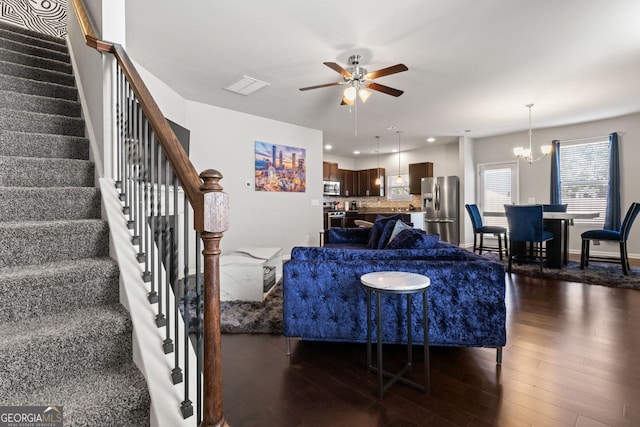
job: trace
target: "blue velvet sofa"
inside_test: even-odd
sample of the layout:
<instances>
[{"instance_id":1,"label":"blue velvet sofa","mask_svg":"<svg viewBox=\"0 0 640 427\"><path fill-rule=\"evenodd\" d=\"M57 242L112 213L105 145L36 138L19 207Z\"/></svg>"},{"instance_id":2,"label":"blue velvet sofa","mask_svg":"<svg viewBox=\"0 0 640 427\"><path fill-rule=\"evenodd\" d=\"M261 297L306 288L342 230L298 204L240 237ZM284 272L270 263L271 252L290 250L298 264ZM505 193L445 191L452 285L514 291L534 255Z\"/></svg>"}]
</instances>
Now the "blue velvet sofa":
<instances>
[{"instance_id":1,"label":"blue velvet sofa","mask_svg":"<svg viewBox=\"0 0 640 427\"><path fill-rule=\"evenodd\" d=\"M346 228L333 228L326 231L324 247L296 247L292 249L291 259L283 265L283 317L284 335L313 341L366 342L366 292L359 282L363 274L376 271L404 271L427 275L431 281L428 293L430 346L497 347L497 362L501 363L501 350L506 341L505 271L502 265L448 243L439 241L437 236L427 236L420 230L402 231L395 239L414 234L413 240L398 248L378 247L371 235L377 231L375 226L370 229ZM395 295L383 294L383 343L406 343L406 298ZM412 330L414 343L422 343L422 295L417 295L412 299L413 309ZM372 302L374 323L371 335L375 341L375 298ZM416 234L421 236L416 244ZM377 233L382 234L380 226Z\"/></svg>"}]
</instances>

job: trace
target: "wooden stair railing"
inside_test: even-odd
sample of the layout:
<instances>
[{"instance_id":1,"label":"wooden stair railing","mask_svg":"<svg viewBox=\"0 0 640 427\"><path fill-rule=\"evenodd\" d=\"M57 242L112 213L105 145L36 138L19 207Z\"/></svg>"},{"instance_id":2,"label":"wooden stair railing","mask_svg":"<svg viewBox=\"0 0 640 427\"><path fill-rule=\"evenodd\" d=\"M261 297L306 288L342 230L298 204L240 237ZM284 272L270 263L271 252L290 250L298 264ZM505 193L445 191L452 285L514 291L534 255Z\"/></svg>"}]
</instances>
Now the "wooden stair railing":
<instances>
[{"instance_id":1,"label":"wooden stair railing","mask_svg":"<svg viewBox=\"0 0 640 427\"><path fill-rule=\"evenodd\" d=\"M203 349L202 374L203 378L202 391L202 408L197 408L202 414L201 426L228 426L224 418L222 400L222 378L220 318L220 280L219 269L220 241L224 231L228 230L228 199L219 183L222 176L218 171L209 169L198 174L194 167L127 54L121 45L101 40L96 36L82 0L71 0L77 18L87 46L100 52L113 54L146 118L180 185L183 189L194 213L194 229L201 237L203 244L204 292Z\"/></svg>"}]
</instances>

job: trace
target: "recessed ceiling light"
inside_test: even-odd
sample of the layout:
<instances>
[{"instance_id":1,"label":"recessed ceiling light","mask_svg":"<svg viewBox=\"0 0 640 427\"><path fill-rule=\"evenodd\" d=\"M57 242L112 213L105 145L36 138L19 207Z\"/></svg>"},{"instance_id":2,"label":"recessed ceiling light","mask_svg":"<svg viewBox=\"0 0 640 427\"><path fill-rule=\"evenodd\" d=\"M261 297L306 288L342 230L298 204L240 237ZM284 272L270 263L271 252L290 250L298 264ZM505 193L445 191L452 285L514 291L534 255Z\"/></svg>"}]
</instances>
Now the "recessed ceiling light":
<instances>
[{"instance_id":1,"label":"recessed ceiling light","mask_svg":"<svg viewBox=\"0 0 640 427\"><path fill-rule=\"evenodd\" d=\"M427 137L427 142L431 143L435 142L435 138L433 137L429 137L428 139Z\"/></svg>"},{"instance_id":2,"label":"recessed ceiling light","mask_svg":"<svg viewBox=\"0 0 640 427\"><path fill-rule=\"evenodd\" d=\"M244 75L237 78L225 86L224 87L226 90L246 96L251 94L264 87L270 84L254 78Z\"/></svg>"},{"instance_id":3,"label":"recessed ceiling light","mask_svg":"<svg viewBox=\"0 0 640 427\"><path fill-rule=\"evenodd\" d=\"M328 144L323 147L327 150L331 150L332 149L332 145Z\"/></svg>"},{"instance_id":4,"label":"recessed ceiling light","mask_svg":"<svg viewBox=\"0 0 640 427\"><path fill-rule=\"evenodd\" d=\"M398 149L392 149L392 153L397 153L398 151Z\"/></svg>"},{"instance_id":5,"label":"recessed ceiling light","mask_svg":"<svg viewBox=\"0 0 640 427\"><path fill-rule=\"evenodd\" d=\"M355 155L359 155L360 153L360 151L357 151L357 150L352 153Z\"/></svg>"},{"instance_id":6,"label":"recessed ceiling light","mask_svg":"<svg viewBox=\"0 0 640 427\"><path fill-rule=\"evenodd\" d=\"M392 130L396 129L396 126L394 125L390 125L386 127L386 130Z\"/></svg>"}]
</instances>

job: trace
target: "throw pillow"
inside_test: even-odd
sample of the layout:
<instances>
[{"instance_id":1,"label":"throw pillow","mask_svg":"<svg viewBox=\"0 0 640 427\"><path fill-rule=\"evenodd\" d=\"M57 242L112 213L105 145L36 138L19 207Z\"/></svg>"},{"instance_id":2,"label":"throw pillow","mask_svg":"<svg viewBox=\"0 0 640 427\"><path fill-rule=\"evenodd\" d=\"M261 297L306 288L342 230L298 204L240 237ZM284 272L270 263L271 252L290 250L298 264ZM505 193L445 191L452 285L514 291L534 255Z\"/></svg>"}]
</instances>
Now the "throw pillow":
<instances>
[{"instance_id":1,"label":"throw pillow","mask_svg":"<svg viewBox=\"0 0 640 427\"><path fill-rule=\"evenodd\" d=\"M402 221L398 220L388 220L378 240L377 249L384 249L388 243L392 234L396 224Z\"/></svg>"},{"instance_id":2,"label":"throw pillow","mask_svg":"<svg viewBox=\"0 0 640 427\"><path fill-rule=\"evenodd\" d=\"M369 240L366 248L372 249L376 249L381 235L387 222L391 220L396 220L401 219L401 215L396 215L387 217L380 215L378 215L371 229Z\"/></svg>"},{"instance_id":3,"label":"throw pillow","mask_svg":"<svg viewBox=\"0 0 640 427\"><path fill-rule=\"evenodd\" d=\"M387 245L403 230L413 228L402 221L399 220L395 222L395 225L393 230L388 240Z\"/></svg>"},{"instance_id":4,"label":"throw pillow","mask_svg":"<svg viewBox=\"0 0 640 427\"><path fill-rule=\"evenodd\" d=\"M436 247L439 241L439 234L428 235L422 230L412 228L401 231L389 244L386 248L391 249L430 249Z\"/></svg>"}]
</instances>

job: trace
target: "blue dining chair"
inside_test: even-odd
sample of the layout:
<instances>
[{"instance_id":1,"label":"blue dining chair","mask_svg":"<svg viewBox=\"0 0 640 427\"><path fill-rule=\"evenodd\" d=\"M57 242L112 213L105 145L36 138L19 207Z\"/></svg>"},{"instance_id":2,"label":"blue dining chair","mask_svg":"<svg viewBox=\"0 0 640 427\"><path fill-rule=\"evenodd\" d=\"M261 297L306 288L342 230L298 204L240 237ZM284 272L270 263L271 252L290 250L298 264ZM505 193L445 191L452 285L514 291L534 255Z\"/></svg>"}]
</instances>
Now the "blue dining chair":
<instances>
[{"instance_id":1,"label":"blue dining chair","mask_svg":"<svg viewBox=\"0 0 640 427\"><path fill-rule=\"evenodd\" d=\"M544 204L543 207L543 211L546 212L566 212L568 207L568 204Z\"/></svg>"},{"instance_id":2,"label":"blue dining chair","mask_svg":"<svg viewBox=\"0 0 640 427\"><path fill-rule=\"evenodd\" d=\"M481 256L483 250L490 251L498 251L500 259L501 261L503 258L503 251L507 257L508 255L507 232L506 227L496 226L490 226L484 225L480 212L476 204L465 204L465 207L470 217L474 234L473 251L478 250ZM490 234L498 236L498 247L490 246L485 246L483 236L486 234ZM480 246L477 245L477 236L480 235ZM504 249L502 244L504 238Z\"/></svg>"},{"instance_id":3,"label":"blue dining chair","mask_svg":"<svg viewBox=\"0 0 640 427\"><path fill-rule=\"evenodd\" d=\"M627 212L619 230L602 229L598 230L589 230L581 234L582 239L581 260L580 268L583 269L588 266L589 260L605 262L621 263L624 276L628 275L630 268L627 250L627 241L631 227L640 210L640 202L633 202ZM601 240L604 241L619 242L620 250L620 257L612 257L590 256L590 241L597 241Z\"/></svg>"},{"instance_id":4,"label":"blue dining chair","mask_svg":"<svg viewBox=\"0 0 640 427\"><path fill-rule=\"evenodd\" d=\"M546 259L543 253L543 244L548 241L553 239L553 233L544 230L543 219L543 205L504 205L509 229L509 241L510 253L508 267L508 272L511 273L513 261L520 262L538 262L539 263L541 273ZM523 250L514 251L514 242L521 243L519 246ZM526 247L528 243L528 251Z\"/></svg>"}]
</instances>

